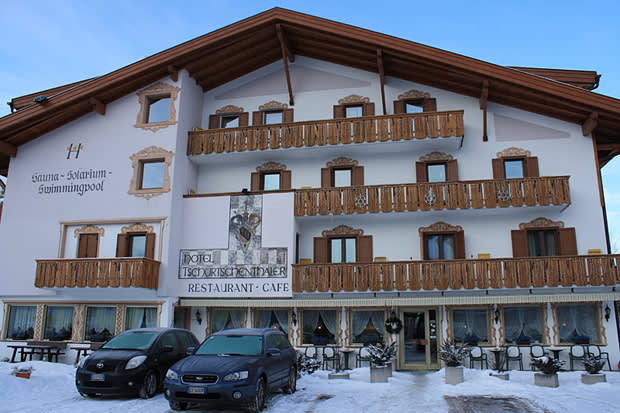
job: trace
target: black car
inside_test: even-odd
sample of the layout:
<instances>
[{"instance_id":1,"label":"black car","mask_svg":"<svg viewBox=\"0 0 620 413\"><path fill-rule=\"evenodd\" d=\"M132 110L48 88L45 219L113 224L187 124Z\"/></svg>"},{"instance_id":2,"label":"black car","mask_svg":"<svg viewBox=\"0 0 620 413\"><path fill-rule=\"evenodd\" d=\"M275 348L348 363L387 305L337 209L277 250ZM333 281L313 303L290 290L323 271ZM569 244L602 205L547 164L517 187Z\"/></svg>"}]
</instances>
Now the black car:
<instances>
[{"instance_id":1,"label":"black car","mask_svg":"<svg viewBox=\"0 0 620 413\"><path fill-rule=\"evenodd\" d=\"M296 353L283 332L277 329L267 328L263 329L233 329L220 331L208 337L192 355L178 362L168 370L164 383L164 394L173 410L184 410L191 407L206 408L246 409L253 412L257 412L263 409L268 392L281 388L288 393L295 393L297 376L296 363Z\"/></svg>"},{"instance_id":2,"label":"black car","mask_svg":"<svg viewBox=\"0 0 620 413\"><path fill-rule=\"evenodd\" d=\"M169 367L184 357L192 353L199 343L195 336L188 330L169 328L143 328L125 331L113 338L80 362L77 369L75 380L77 389L80 394L88 397L103 395L125 396L138 395L143 398L151 398L161 386L165 374Z\"/></svg>"}]
</instances>

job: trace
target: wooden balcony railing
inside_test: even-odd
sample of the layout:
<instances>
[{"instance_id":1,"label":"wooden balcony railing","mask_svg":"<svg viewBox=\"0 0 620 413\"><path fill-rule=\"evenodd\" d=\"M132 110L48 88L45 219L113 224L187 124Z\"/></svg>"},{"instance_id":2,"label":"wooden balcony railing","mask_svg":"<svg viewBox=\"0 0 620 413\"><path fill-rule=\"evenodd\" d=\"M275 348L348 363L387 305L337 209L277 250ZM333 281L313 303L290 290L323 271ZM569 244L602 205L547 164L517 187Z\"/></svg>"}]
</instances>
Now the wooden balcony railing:
<instances>
[{"instance_id":1,"label":"wooden balcony railing","mask_svg":"<svg viewBox=\"0 0 620 413\"><path fill-rule=\"evenodd\" d=\"M383 185L295 190L295 216L312 216L316 215L390 212L467 209L516 207L529 206L570 205L569 176L500 180L490 180L411 184Z\"/></svg>"},{"instance_id":2,"label":"wooden balcony railing","mask_svg":"<svg viewBox=\"0 0 620 413\"><path fill-rule=\"evenodd\" d=\"M130 287L139 287L153 289L158 289L158 282L160 261L142 257L138 258L93 258L71 259L45 259L37 260L37 265L35 283L36 287L68 288L97 287L125 288Z\"/></svg>"},{"instance_id":3,"label":"wooden balcony railing","mask_svg":"<svg viewBox=\"0 0 620 413\"><path fill-rule=\"evenodd\" d=\"M459 137L464 136L463 111L451 111L447 112L433 112L366 117L358 118L321 120L269 125L261 125L235 128L189 131L187 155L193 155L228 152L238 152L297 147L305 147L357 143L431 139L451 137Z\"/></svg>"},{"instance_id":4,"label":"wooden balcony railing","mask_svg":"<svg viewBox=\"0 0 620 413\"><path fill-rule=\"evenodd\" d=\"M293 291L297 293L328 292L366 292L387 291L456 290L466 289L559 287L616 285L620 280L618 268L620 261L620 255L608 255L592 256L583 256L522 258L457 260L441 261L407 261L353 264L327 264L293 265Z\"/></svg>"}]
</instances>

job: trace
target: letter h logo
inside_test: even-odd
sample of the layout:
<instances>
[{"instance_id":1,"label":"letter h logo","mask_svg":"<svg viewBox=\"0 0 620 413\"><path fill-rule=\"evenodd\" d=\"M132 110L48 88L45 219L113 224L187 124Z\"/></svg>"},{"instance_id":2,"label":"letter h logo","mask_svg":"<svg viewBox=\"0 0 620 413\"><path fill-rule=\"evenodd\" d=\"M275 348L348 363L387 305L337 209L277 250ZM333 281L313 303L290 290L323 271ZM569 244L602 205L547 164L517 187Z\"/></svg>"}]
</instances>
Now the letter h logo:
<instances>
[{"instance_id":1,"label":"letter h logo","mask_svg":"<svg viewBox=\"0 0 620 413\"><path fill-rule=\"evenodd\" d=\"M67 159L70 159L72 153L75 153L75 159L77 159L79 155L80 151L80 150L84 149L83 145L80 143L76 145L70 144L67 148L68 153L67 155Z\"/></svg>"}]
</instances>

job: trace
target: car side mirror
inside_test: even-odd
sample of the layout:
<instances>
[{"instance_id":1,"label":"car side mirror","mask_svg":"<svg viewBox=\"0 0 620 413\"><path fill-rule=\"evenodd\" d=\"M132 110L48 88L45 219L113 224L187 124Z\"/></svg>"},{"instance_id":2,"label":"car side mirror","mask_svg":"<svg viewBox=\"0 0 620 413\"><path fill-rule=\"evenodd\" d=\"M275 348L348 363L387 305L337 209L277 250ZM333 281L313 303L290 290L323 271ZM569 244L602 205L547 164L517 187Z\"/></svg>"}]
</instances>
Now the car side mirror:
<instances>
[{"instance_id":1,"label":"car side mirror","mask_svg":"<svg viewBox=\"0 0 620 413\"><path fill-rule=\"evenodd\" d=\"M280 349L276 348L269 348L267 351L267 356L274 357L279 357L281 353Z\"/></svg>"},{"instance_id":2,"label":"car side mirror","mask_svg":"<svg viewBox=\"0 0 620 413\"><path fill-rule=\"evenodd\" d=\"M162 352L173 352L174 350L174 346L170 345L164 345L162 349Z\"/></svg>"},{"instance_id":3,"label":"car side mirror","mask_svg":"<svg viewBox=\"0 0 620 413\"><path fill-rule=\"evenodd\" d=\"M196 347L192 346L190 346L186 348L186 355L188 356L193 355L196 350Z\"/></svg>"}]
</instances>

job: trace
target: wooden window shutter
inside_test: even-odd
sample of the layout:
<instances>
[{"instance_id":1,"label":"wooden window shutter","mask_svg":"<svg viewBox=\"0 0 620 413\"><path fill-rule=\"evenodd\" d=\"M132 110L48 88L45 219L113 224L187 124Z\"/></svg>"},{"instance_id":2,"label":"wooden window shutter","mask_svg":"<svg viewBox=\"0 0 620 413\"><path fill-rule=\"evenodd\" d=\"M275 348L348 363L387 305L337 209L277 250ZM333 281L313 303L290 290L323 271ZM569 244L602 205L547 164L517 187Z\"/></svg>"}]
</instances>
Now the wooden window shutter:
<instances>
[{"instance_id":1,"label":"wooden window shutter","mask_svg":"<svg viewBox=\"0 0 620 413\"><path fill-rule=\"evenodd\" d=\"M524 164L524 173L525 177L539 177L538 158L536 157L528 157L524 159L525 166Z\"/></svg>"},{"instance_id":2,"label":"wooden window shutter","mask_svg":"<svg viewBox=\"0 0 620 413\"><path fill-rule=\"evenodd\" d=\"M80 234L78 243L77 258L85 258L89 255L87 255L88 243L88 239L87 235L90 235L88 234Z\"/></svg>"},{"instance_id":3,"label":"wooden window shutter","mask_svg":"<svg viewBox=\"0 0 620 413\"><path fill-rule=\"evenodd\" d=\"M462 259L466 258L465 253L464 231L457 231L459 232L455 232L455 259Z\"/></svg>"},{"instance_id":4,"label":"wooden window shutter","mask_svg":"<svg viewBox=\"0 0 620 413\"><path fill-rule=\"evenodd\" d=\"M331 176L331 169L329 168L321 168L321 187L323 188L327 188L332 187Z\"/></svg>"},{"instance_id":5,"label":"wooden window shutter","mask_svg":"<svg viewBox=\"0 0 620 413\"><path fill-rule=\"evenodd\" d=\"M503 159L499 158L493 158L492 161L493 178L496 179L505 179L505 175L504 164Z\"/></svg>"},{"instance_id":6,"label":"wooden window shutter","mask_svg":"<svg viewBox=\"0 0 620 413\"><path fill-rule=\"evenodd\" d=\"M254 111L252 115L252 125L262 125L263 123L263 112L261 111Z\"/></svg>"},{"instance_id":7,"label":"wooden window shutter","mask_svg":"<svg viewBox=\"0 0 620 413\"><path fill-rule=\"evenodd\" d=\"M512 245L513 255L514 258L521 257L529 257L528 239L526 230L511 230Z\"/></svg>"},{"instance_id":8,"label":"wooden window shutter","mask_svg":"<svg viewBox=\"0 0 620 413\"><path fill-rule=\"evenodd\" d=\"M345 118L345 109L344 105L334 105L333 108L334 117L335 119L340 118Z\"/></svg>"},{"instance_id":9,"label":"wooden window shutter","mask_svg":"<svg viewBox=\"0 0 620 413\"><path fill-rule=\"evenodd\" d=\"M220 119L221 119L219 115L210 115L209 118L209 129L217 129L221 127Z\"/></svg>"},{"instance_id":10,"label":"wooden window shutter","mask_svg":"<svg viewBox=\"0 0 620 413\"><path fill-rule=\"evenodd\" d=\"M250 190L253 192L262 190L261 189L261 176L259 172L252 172L251 175L251 186Z\"/></svg>"},{"instance_id":11,"label":"wooden window shutter","mask_svg":"<svg viewBox=\"0 0 620 413\"><path fill-rule=\"evenodd\" d=\"M558 229L558 251L559 255L577 255L577 246L575 228L571 227L572 228L562 228Z\"/></svg>"},{"instance_id":12,"label":"wooden window shutter","mask_svg":"<svg viewBox=\"0 0 620 413\"><path fill-rule=\"evenodd\" d=\"M416 162L416 182L419 183L423 183L428 182L427 171L426 163L424 162Z\"/></svg>"},{"instance_id":13,"label":"wooden window shutter","mask_svg":"<svg viewBox=\"0 0 620 413\"><path fill-rule=\"evenodd\" d=\"M328 239L324 237L314 237L314 263L329 263Z\"/></svg>"},{"instance_id":14,"label":"wooden window shutter","mask_svg":"<svg viewBox=\"0 0 620 413\"><path fill-rule=\"evenodd\" d=\"M373 253L372 236L365 235L363 236L359 236L356 241L357 247L356 256L357 254L357 262L373 262Z\"/></svg>"},{"instance_id":15,"label":"wooden window shutter","mask_svg":"<svg viewBox=\"0 0 620 413\"><path fill-rule=\"evenodd\" d=\"M397 100L393 102L394 108L394 114L402 114L406 113L406 102L403 100Z\"/></svg>"},{"instance_id":16,"label":"wooden window shutter","mask_svg":"<svg viewBox=\"0 0 620 413\"><path fill-rule=\"evenodd\" d=\"M375 108L374 103L370 102L368 103L364 103L362 109L362 116L374 116L375 114Z\"/></svg>"},{"instance_id":17,"label":"wooden window shutter","mask_svg":"<svg viewBox=\"0 0 620 413\"><path fill-rule=\"evenodd\" d=\"M152 233L147 233L146 235L145 250L145 257L149 258L154 259L155 253L155 246L156 234Z\"/></svg>"},{"instance_id":18,"label":"wooden window shutter","mask_svg":"<svg viewBox=\"0 0 620 413\"><path fill-rule=\"evenodd\" d=\"M458 181L458 167L457 160L448 160L446 163L446 179L451 182L454 181Z\"/></svg>"},{"instance_id":19,"label":"wooden window shutter","mask_svg":"<svg viewBox=\"0 0 620 413\"><path fill-rule=\"evenodd\" d=\"M280 172L280 189L282 190L286 190L291 189L291 171L289 170L285 170Z\"/></svg>"},{"instance_id":20,"label":"wooden window shutter","mask_svg":"<svg viewBox=\"0 0 620 413\"><path fill-rule=\"evenodd\" d=\"M119 257L125 257L129 256L129 235L127 234L118 234L117 239L117 243L116 256Z\"/></svg>"},{"instance_id":21,"label":"wooden window shutter","mask_svg":"<svg viewBox=\"0 0 620 413\"><path fill-rule=\"evenodd\" d=\"M436 99L434 98L428 98L424 100L423 107L423 111L426 112L436 112L437 110Z\"/></svg>"},{"instance_id":22,"label":"wooden window shutter","mask_svg":"<svg viewBox=\"0 0 620 413\"><path fill-rule=\"evenodd\" d=\"M351 179L351 185L354 186L360 186L364 185L364 167L360 166L356 166L352 168Z\"/></svg>"},{"instance_id":23,"label":"wooden window shutter","mask_svg":"<svg viewBox=\"0 0 620 413\"><path fill-rule=\"evenodd\" d=\"M87 235L88 243L87 241L86 257L97 257L97 252L99 240L99 235L97 234L89 234Z\"/></svg>"},{"instance_id":24,"label":"wooden window shutter","mask_svg":"<svg viewBox=\"0 0 620 413\"><path fill-rule=\"evenodd\" d=\"M282 117L283 119L283 123L289 123L294 121L294 110L292 109L285 109L284 108Z\"/></svg>"},{"instance_id":25,"label":"wooden window shutter","mask_svg":"<svg viewBox=\"0 0 620 413\"><path fill-rule=\"evenodd\" d=\"M249 125L249 113L247 112L243 112L239 114L239 126L241 127L245 127Z\"/></svg>"}]
</instances>

